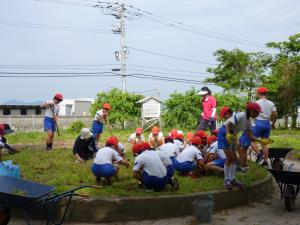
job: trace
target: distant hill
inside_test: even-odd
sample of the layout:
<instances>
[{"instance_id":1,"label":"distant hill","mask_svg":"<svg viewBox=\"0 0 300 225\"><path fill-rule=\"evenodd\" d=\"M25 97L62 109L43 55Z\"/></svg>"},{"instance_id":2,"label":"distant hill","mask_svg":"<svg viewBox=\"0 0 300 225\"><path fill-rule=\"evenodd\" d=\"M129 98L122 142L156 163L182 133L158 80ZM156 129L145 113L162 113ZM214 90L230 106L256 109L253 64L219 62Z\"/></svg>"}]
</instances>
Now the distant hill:
<instances>
[{"instance_id":1,"label":"distant hill","mask_svg":"<svg viewBox=\"0 0 300 225\"><path fill-rule=\"evenodd\" d=\"M13 99L11 100L6 101L2 103L0 103L0 104L5 105L38 105L42 103L43 102L42 100L38 101L30 102L26 102Z\"/></svg>"}]
</instances>

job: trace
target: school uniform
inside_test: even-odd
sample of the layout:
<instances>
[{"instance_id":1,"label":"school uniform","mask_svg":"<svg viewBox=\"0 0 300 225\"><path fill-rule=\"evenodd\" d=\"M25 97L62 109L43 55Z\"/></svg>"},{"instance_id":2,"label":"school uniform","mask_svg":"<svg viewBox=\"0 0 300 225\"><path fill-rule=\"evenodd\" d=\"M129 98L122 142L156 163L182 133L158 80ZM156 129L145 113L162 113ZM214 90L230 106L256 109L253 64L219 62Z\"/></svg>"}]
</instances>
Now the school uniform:
<instances>
[{"instance_id":1,"label":"school uniform","mask_svg":"<svg viewBox=\"0 0 300 225\"><path fill-rule=\"evenodd\" d=\"M92 159L94 155L98 150L95 143L95 139L92 135L89 139L82 139L80 134L76 139L73 148L73 153L75 156L76 152L80 157L81 158L85 160Z\"/></svg>"},{"instance_id":2,"label":"school uniform","mask_svg":"<svg viewBox=\"0 0 300 225\"><path fill-rule=\"evenodd\" d=\"M276 112L276 108L273 102L268 100L269 99L261 99L256 101L260 106L262 111L255 120L255 125L253 131L253 135L258 138L269 138L270 134L271 127L270 126L270 118L273 112Z\"/></svg>"},{"instance_id":3,"label":"school uniform","mask_svg":"<svg viewBox=\"0 0 300 225\"><path fill-rule=\"evenodd\" d=\"M167 170L162 161L159 155L160 154L155 151L151 150L145 150L139 155L135 158L134 167L133 166L133 171L138 172L142 171L141 176L144 184L149 187L151 188L158 189L165 187L169 180L167 173Z\"/></svg>"},{"instance_id":4,"label":"school uniform","mask_svg":"<svg viewBox=\"0 0 300 225\"><path fill-rule=\"evenodd\" d=\"M132 133L129 138L128 141L128 142L135 141L133 142L137 143L141 141L144 141L145 139L143 134L140 135L139 138L137 137L136 133Z\"/></svg>"},{"instance_id":5,"label":"school uniform","mask_svg":"<svg viewBox=\"0 0 300 225\"><path fill-rule=\"evenodd\" d=\"M105 118L107 118L108 114L107 112L103 112L102 108L101 110L98 110L95 115L92 126L92 132L94 135L95 136L99 134L103 134L104 122L106 122Z\"/></svg>"},{"instance_id":6,"label":"school uniform","mask_svg":"<svg viewBox=\"0 0 300 225\"><path fill-rule=\"evenodd\" d=\"M91 168L94 175L99 178L100 177L110 177L112 176L116 173L116 169L114 165L113 166L113 162L119 162L124 159L119 155L119 153L117 151L110 147L105 147L101 149L97 152L97 153L93 163L92 168Z\"/></svg>"},{"instance_id":7,"label":"school uniform","mask_svg":"<svg viewBox=\"0 0 300 225\"><path fill-rule=\"evenodd\" d=\"M181 151L183 150L185 146L184 147L184 143L177 139L174 139L173 141L175 145L177 145L179 149L179 152L183 152Z\"/></svg>"},{"instance_id":8,"label":"school uniform","mask_svg":"<svg viewBox=\"0 0 300 225\"><path fill-rule=\"evenodd\" d=\"M44 103L47 104L52 104L51 106L47 106L45 110L44 119L44 130L46 131L51 130L49 131L55 132L56 130L56 124L54 118L58 116L59 114L60 109L58 104L54 104L54 101L48 101Z\"/></svg>"},{"instance_id":9,"label":"school uniform","mask_svg":"<svg viewBox=\"0 0 300 225\"><path fill-rule=\"evenodd\" d=\"M197 160L203 160L203 158L200 151L196 146L193 145L189 145L191 146L186 147L177 157L174 162L174 168L178 171L183 173L187 173L193 171L197 166Z\"/></svg>"},{"instance_id":10,"label":"school uniform","mask_svg":"<svg viewBox=\"0 0 300 225\"><path fill-rule=\"evenodd\" d=\"M169 143L162 144L164 145L159 146L158 150L163 152L167 154L167 155L171 160L173 164L175 159L179 153L180 149L179 148L176 144L168 142Z\"/></svg>"},{"instance_id":11,"label":"school uniform","mask_svg":"<svg viewBox=\"0 0 300 225\"><path fill-rule=\"evenodd\" d=\"M244 112L240 112L238 113L234 113L232 117L231 117L226 121L224 123L219 130L218 135L218 148L225 150L228 150L230 146L226 138L226 127L225 127L229 122L233 124L233 125L230 131L232 134L237 136L238 133L246 130L251 129L251 121L247 119L246 113ZM235 147L236 143L232 143L232 149L235 150Z\"/></svg>"},{"instance_id":12,"label":"school uniform","mask_svg":"<svg viewBox=\"0 0 300 225\"><path fill-rule=\"evenodd\" d=\"M212 143L210 147L209 147L207 152L210 154L214 154L218 157L216 159L212 161L213 165L216 166L223 168L224 168L225 160L226 160L226 156L223 150L224 149L219 149L218 146L218 142L216 141Z\"/></svg>"},{"instance_id":13,"label":"school uniform","mask_svg":"<svg viewBox=\"0 0 300 225\"><path fill-rule=\"evenodd\" d=\"M174 173L174 169L172 160L168 157L167 153L163 151L157 151L158 154L163 164L166 168L167 172L167 175L168 179L171 179Z\"/></svg>"}]
</instances>

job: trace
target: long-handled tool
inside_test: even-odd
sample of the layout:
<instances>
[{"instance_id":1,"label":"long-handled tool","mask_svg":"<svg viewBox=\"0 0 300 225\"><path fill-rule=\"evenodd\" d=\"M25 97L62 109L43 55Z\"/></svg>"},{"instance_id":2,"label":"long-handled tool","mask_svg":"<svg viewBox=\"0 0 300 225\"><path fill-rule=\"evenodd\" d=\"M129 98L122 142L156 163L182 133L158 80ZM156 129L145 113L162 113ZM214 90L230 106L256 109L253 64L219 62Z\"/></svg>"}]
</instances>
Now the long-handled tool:
<instances>
[{"instance_id":1,"label":"long-handled tool","mask_svg":"<svg viewBox=\"0 0 300 225\"><path fill-rule=\"evenodd\" d=\"M61 136L60 133L58 125L56 118L56 116L54 110L54 106L52 107L53 106L49 106L54 116L54 119L53 117L56 127L58 137L59 136Z\"/></svg>"}]
</instances>

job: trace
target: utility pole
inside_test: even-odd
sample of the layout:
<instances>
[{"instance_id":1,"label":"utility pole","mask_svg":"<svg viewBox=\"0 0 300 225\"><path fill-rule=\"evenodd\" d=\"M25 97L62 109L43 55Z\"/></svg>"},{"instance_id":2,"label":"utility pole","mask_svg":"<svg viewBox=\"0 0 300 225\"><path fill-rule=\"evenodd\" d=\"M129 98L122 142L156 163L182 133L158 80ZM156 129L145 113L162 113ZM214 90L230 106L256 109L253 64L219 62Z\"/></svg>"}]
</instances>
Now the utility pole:
<instances>
[{"instance_id":1,"label":"utility pole","mask_svg":"<svg viewBox=\"0 0 300 225\"><path fill-rule=\"evenodd\" d=\"M120 23L121 41L121 65L122 83L122 90L124 94L126 91L126 58L127 52L125 38L125 18L124 5L123 3L120 7L120 11L121 15L120 19Z\"/></svg>"},{"instance_id":2,"label":"utility pole","mask_svg":"<svg viewBox=\"0 0 300 225\"><path fill-rule=\"evenodd\" d=\"M128 53L127 46L126 48L125 33L125 19L131 20L139 18L143 15L140 11L136 10L133 10L131 6L129 6L131 10L127 10L128 5L121 3L115 2L117 3L103 2L97 2L99 3L94 6L95 7L102 9L104 14L106 15L110 15L115 16L116 19L119 20L116 25L112 28L113 33L116 34L120 34L121 36L121 47L120 51L115 51L115 56L117 61L120 61L122 81L122 92L125 93L126 91L126 61Z\"/></svg>"}]
</instances>

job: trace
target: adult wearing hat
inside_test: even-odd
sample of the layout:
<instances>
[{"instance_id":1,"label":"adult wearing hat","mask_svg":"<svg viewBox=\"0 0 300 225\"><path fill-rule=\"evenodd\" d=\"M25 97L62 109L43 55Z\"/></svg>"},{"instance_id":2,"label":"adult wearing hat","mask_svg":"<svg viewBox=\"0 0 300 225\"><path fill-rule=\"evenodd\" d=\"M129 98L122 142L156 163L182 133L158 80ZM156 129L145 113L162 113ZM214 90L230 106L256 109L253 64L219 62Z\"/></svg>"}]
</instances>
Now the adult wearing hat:
<instances>
[{"instance_id":1,"label":"adult wearing hat","mask_svg":"<svg viewBox=\"0 0 300 225\"><path fill-rule=\"evenodd\" d=\"M151 147L155 149L157 148L164 143L164 138L163 134L160 130L159 127L153 127L151 132L149 136L149 140Z\"/></svg>"},{"instance_id":2,"label":"adult wearing hat","mask_svg":"<svg viewBox=\"0 0 300 225\"><path fill-rule=\"evenodd\" d=\"M118 177L119 167L120 169L119 164L124 165L129 168L130 164L127 160L125 160L119 155L118 150L118 145L119 141L118 141L117 137L111 136L106 141L105 147L99 150L96 155L94 162L91 169L93 173L96 177L96 181L97 183L101 182L101 178L105 178L106 184L110 185L112 182L112 177L114 176Z\"/></svg>"},{"instance_id":3,"label":"adult wearing hat","mask_svg":"<svg viewBox=\"0 0 300 225\"><path fill-rule=\"evenodd\" d=\"M268 166L268 161L267 163L269 151L268 150L268 145L271 126L274 130L275 128L275 123L277 119L277 113L276 108L273 102L267 99L267 97L268 89L264 87L258 87L257 92L257 96L258 100L255 102L260 105L262 111L255 120L255 124L254 128L253 133L255 137L265 139L265 140L261 142L263 152L264 162L261 164L264 166ZM255 152L258 153L258 158L257 162L262 156L260 152L259 154L259 150L257 144L253 142L252 146ZM271 125L270 121L272 121Z\"/></svg>"},{"instance_id":4,"label":"adult wearing hat","mask_svg":"<svg viewBox=\"0 0 300 225\"><path fill-rule=\"evenodd\" d=\"M91 132L89 128L83 128L81 131L80 135L77 137L74 143L73 149L73 153L76 159L76 163L77 162L81 163L93 158L95 153L98 151L98 147L97 149L95 142L95 139L92 132Z\"/></svg>"},{"instance_id":5,"label":"adult wearing hat","mask_svg":"<svg viewBox=\"0 0 300 225\"><path fill-rule=\"evenodd\" d=\"M202 113L200 117L199 124L197 130L205 130L208 128L209 128L211 132L216 129L216 112L217 102L214 96L212 96L211 90L207 87L205 86L201 88L200 92L197 93L202 96Z\"/></svg>"},{"instance_id":6,"label":"adult wearing hat","mask_svg":"<svg viewBox=\"0 0 300 225\"><path fill-rule=\"evenodd\" d=\"M44 118L44 129L47 133L46 148L47 150L51 150L53 147L53 145L54 135L57 129L57 121L60 109L59 107L59 103L63 101L63 95L60 93L56 93L54 96L52 101L46 101L42 104L39 106L42 108L46 108Z\"/></svg>"},{"instance_id":7,"label":"adult wearing hat","mask_svg":"<svg viewBox=\"0 0 300 225\"><path fill-rule=\"evenodd\" d=\"M104 103L102 106L102 108L96 112L93 122L92 127L92 132L95 138L96 142L96 146L98 146L98 143L104 128L104 123L108 124L110 130L111 129L112 129L109 123L108 116L109 112L111 109L111 107L109 103Z\"/></svg>"}]
</instances>

